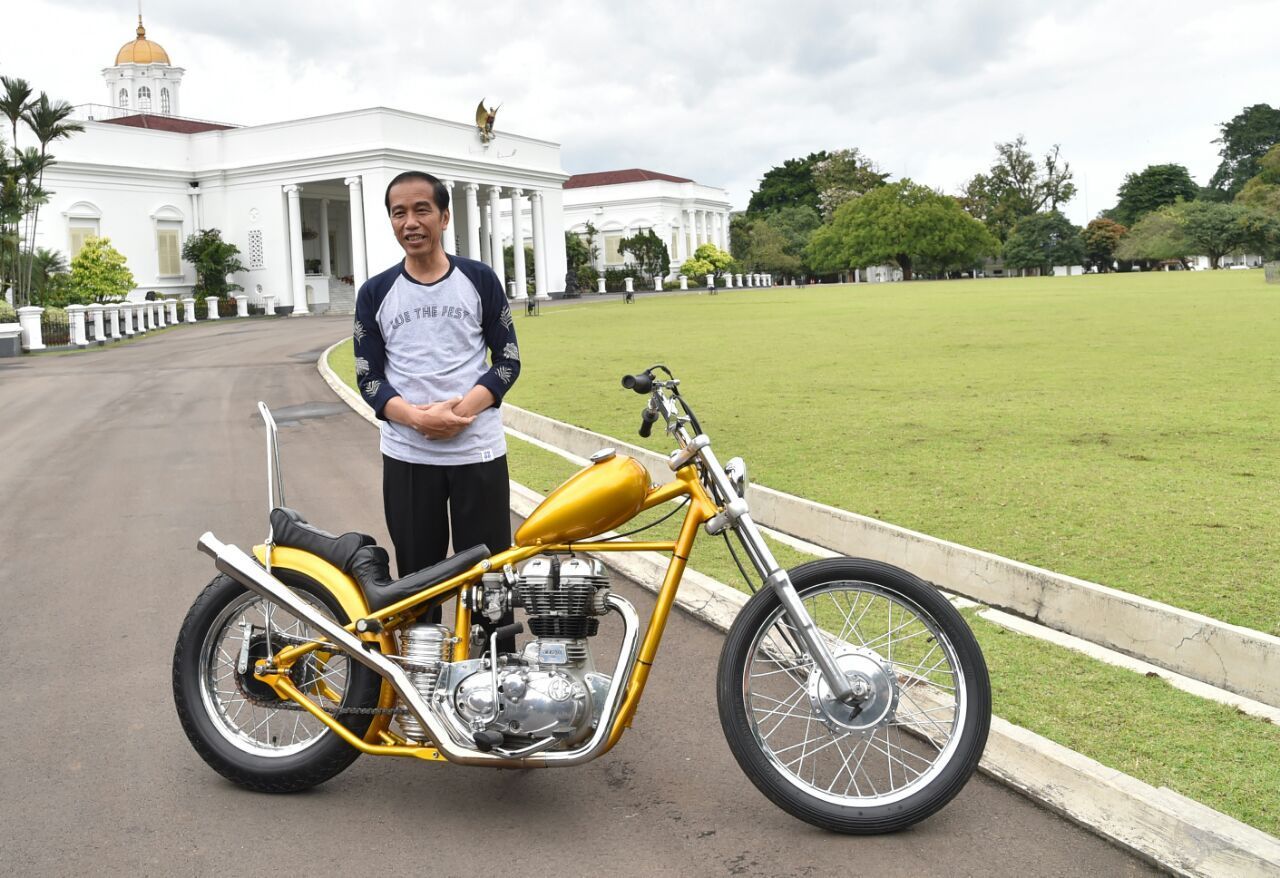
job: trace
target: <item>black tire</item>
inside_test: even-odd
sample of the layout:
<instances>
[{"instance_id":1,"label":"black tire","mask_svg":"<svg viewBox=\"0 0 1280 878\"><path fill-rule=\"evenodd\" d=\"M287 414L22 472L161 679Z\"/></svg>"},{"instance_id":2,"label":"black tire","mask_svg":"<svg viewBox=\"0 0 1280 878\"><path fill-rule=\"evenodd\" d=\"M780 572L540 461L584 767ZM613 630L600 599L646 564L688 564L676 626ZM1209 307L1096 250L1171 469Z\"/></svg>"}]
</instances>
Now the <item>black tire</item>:
<instances>
[{"instance_id":1,"label":"black tire","mask_svg":"<svg viewBox=\"0 0 1280 878\"><path fill-rule=\"evenodd\" d=\"M211 654L205 657L206 639L220 636L212 627L229 630L236 606L253 606L254 595L227 575L219 575L207 586L190 609L182 625L174 651L173 686L175 704L182 727L197 753L221 775L245 788L259 792L283 793L303 790L325 782L346 768L361 754L313 717L291 711L287 717L296 719L295 730L304 722L311 724L311 738L298 744L298 752L269 753L274 741L256 745L251 739L234 744L230 717L210 713L219 710L204 683ZM344 668L340 708L376 708L380 691L380 678L365 666L347 658ZM297 591L306 593L344 625L350 621L334 598L322 586L307 578L277 570L276 575ZM232 681L243 697L249 689L259 701L240 700L250 706L250 718L258 708L287 722L284 712L269 707L275 694L258 681L247 680L235 671ZM341 721L355 736L364 737L374 717L371 713L343 715ZM277 607L273 613L287 612ZM230 609L232 616L223 618Z\"/></svg>"},{"instance_id":2,"label":"black tire","mask_svg":"<svg viewBox=\"0 0 1280 878\"><path fill-rule=\"evenodd\" d=\"M834 641L854 645L841 647L847 673L862 670L872 693L861 716L821 697L823 684L794 633L786 630L781 603L772 589L762 589L747 603L731 627L722 650L717 683L718 709L728 744L742 770L764 795L790 815L826 830L852 834L877 834L898 831L930 816L955 797L977 768L990 727L991 698L989 673L977 642L962 616L934 587L904 570L866 559L838 558L805 563L789 574L808 611L841 624ZM829 789L816 779L820 762L833 781ZM865 610L859 600L840 601L840 595L864 595ZM899 658L889 663L882 654L886 645L892 660L895 643ZM870 612L873 621L888 619L880 628L864 620ZM947 698L946 681L952 681L956 697ZM812 780L806 779L805 760L811 759ZM944 672L934 667L935 659L946 663ZM920 619L916 629L905 611ZM843 768L827 769L843 758ZM898 761L897 789L892 770ZM802 743L783 746L801 735ZM873 636L882 629L891 637Z\"/></svg>"}]
</instances>

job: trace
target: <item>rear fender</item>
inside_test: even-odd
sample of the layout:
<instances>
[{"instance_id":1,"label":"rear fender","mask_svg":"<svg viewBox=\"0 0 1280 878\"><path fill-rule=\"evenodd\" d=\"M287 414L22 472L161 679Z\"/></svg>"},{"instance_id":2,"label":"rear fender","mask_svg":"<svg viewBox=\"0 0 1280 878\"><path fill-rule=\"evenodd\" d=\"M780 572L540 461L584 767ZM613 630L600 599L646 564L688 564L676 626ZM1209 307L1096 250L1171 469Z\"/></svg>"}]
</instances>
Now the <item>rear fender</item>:
<instances>
[{"instance_id":1,"label":"rear fender","mask_svg":"<svg viewBox=\"0 0 1280 878\"><path fill-rule=\"evenodd\" d=\"M311 553L289 547L273 547L271 551L271 570L285 570L307 578L321 585L337 600L350 621L368 616L370 611L362 591L352 578L331 564ZM380 734L388 728L391 718L387 715L380 715L375 718L363 740L373 743L381 743ZM384 631L375 637L366 635L361 638L376 642L384 655L396 654L397 650L393 634ZM384 679L381 688L378 706L382 708L394 707L396 701L395 692ZM253 550L255 557L265 565L266 545L256 545Z\"/></svg>"}]
</instances>

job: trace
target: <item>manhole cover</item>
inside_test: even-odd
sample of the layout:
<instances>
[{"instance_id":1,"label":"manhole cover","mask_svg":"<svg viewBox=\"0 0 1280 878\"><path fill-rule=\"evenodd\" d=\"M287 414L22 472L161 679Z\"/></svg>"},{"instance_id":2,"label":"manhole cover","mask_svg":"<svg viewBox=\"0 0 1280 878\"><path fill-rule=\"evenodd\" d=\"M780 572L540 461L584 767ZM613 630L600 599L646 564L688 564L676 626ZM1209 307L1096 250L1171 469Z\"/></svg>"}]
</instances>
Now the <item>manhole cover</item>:
<instances>
[{"instance_id":1,"label":"manhole cover","mask_svg":"<svg viewBox=\"0 0 1280 878\"><path fill-rule=\"evenodd\" d=\"M310 402L270 410L278 426L282 427L298 425L303 420L329 417L345 413L350 411L349 407L343 403L323 402ZM260 420L260 415L256 412L250 416L252 420Z\"/></svg>"}]
</instances>

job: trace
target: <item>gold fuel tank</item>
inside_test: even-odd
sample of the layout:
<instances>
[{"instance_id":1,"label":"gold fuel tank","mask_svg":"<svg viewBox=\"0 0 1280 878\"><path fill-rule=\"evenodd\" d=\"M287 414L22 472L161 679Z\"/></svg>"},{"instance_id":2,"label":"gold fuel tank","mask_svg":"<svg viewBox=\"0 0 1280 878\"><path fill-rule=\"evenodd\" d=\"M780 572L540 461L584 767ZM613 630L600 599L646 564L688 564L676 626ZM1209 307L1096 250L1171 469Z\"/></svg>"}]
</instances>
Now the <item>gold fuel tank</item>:
<instances>
[{"instance_id":1,"label":"gold fuel tank","mask_svg":"<svg viewBox=\"0 0 1280 878\"><path fill-rule=\"evenodd\" d=\"M641 509L647 494L650 478L646 468L633 458L623 455L611 455L581 470L553 491L532 513L514 535L514 544L520 547L585 540L614 528L635 516Z\"/></svg>"}]
</instances>

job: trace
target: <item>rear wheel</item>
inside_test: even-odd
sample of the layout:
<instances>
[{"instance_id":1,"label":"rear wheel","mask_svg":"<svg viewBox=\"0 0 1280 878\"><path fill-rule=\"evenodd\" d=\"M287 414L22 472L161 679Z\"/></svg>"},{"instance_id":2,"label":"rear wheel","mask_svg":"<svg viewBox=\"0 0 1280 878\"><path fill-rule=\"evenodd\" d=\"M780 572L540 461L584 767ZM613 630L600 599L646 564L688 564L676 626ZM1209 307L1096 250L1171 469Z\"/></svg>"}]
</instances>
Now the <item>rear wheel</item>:
<instances>
[{"instance_id":1,"label":"rear wheel","mask_svg":"<svg viewBox=\"0 0 1280 878\"><path fill-rule=\"evenodd\" d=\"M271 687L253 677L254 664L290 644L315 639L319 633L285 609L270 603L225 575L218 575L202 593L185 618L175 649L173 671L174 702L185 733L200 756L221 775L249 789L265 792L291 792L315 786L342 772L360 754L299 705L279 698ZM380 681L376 673L339 652L315 650L294 665L290 674L293 684L327 711L338 714L343 725L359 738L368 730L379 697ZM336 600L317 583L299 576L286 582L320 613L345 625L349 621Z\"/></svg>"},{"instance_id":2,"label":"rear wheel","mask_svg":"<svg viewBox=\"0 0 1280 878\"><path fill-rule=\"evenodd\" d=\"M940 809L958 793L977 767L989 731L991 702L988 672L976 641L960 613L934 588L908 572L873 561L839 558L808 563L791 571L792 581L835 659L859 697L853 706L837 702L772 590L757 592L736 619L724 644L718 676L718 701L722 725L732 752L745 773L766 796L793 816L832 831L861 834L890 832L910 826Z\"/></svg>"}]
</instances>

